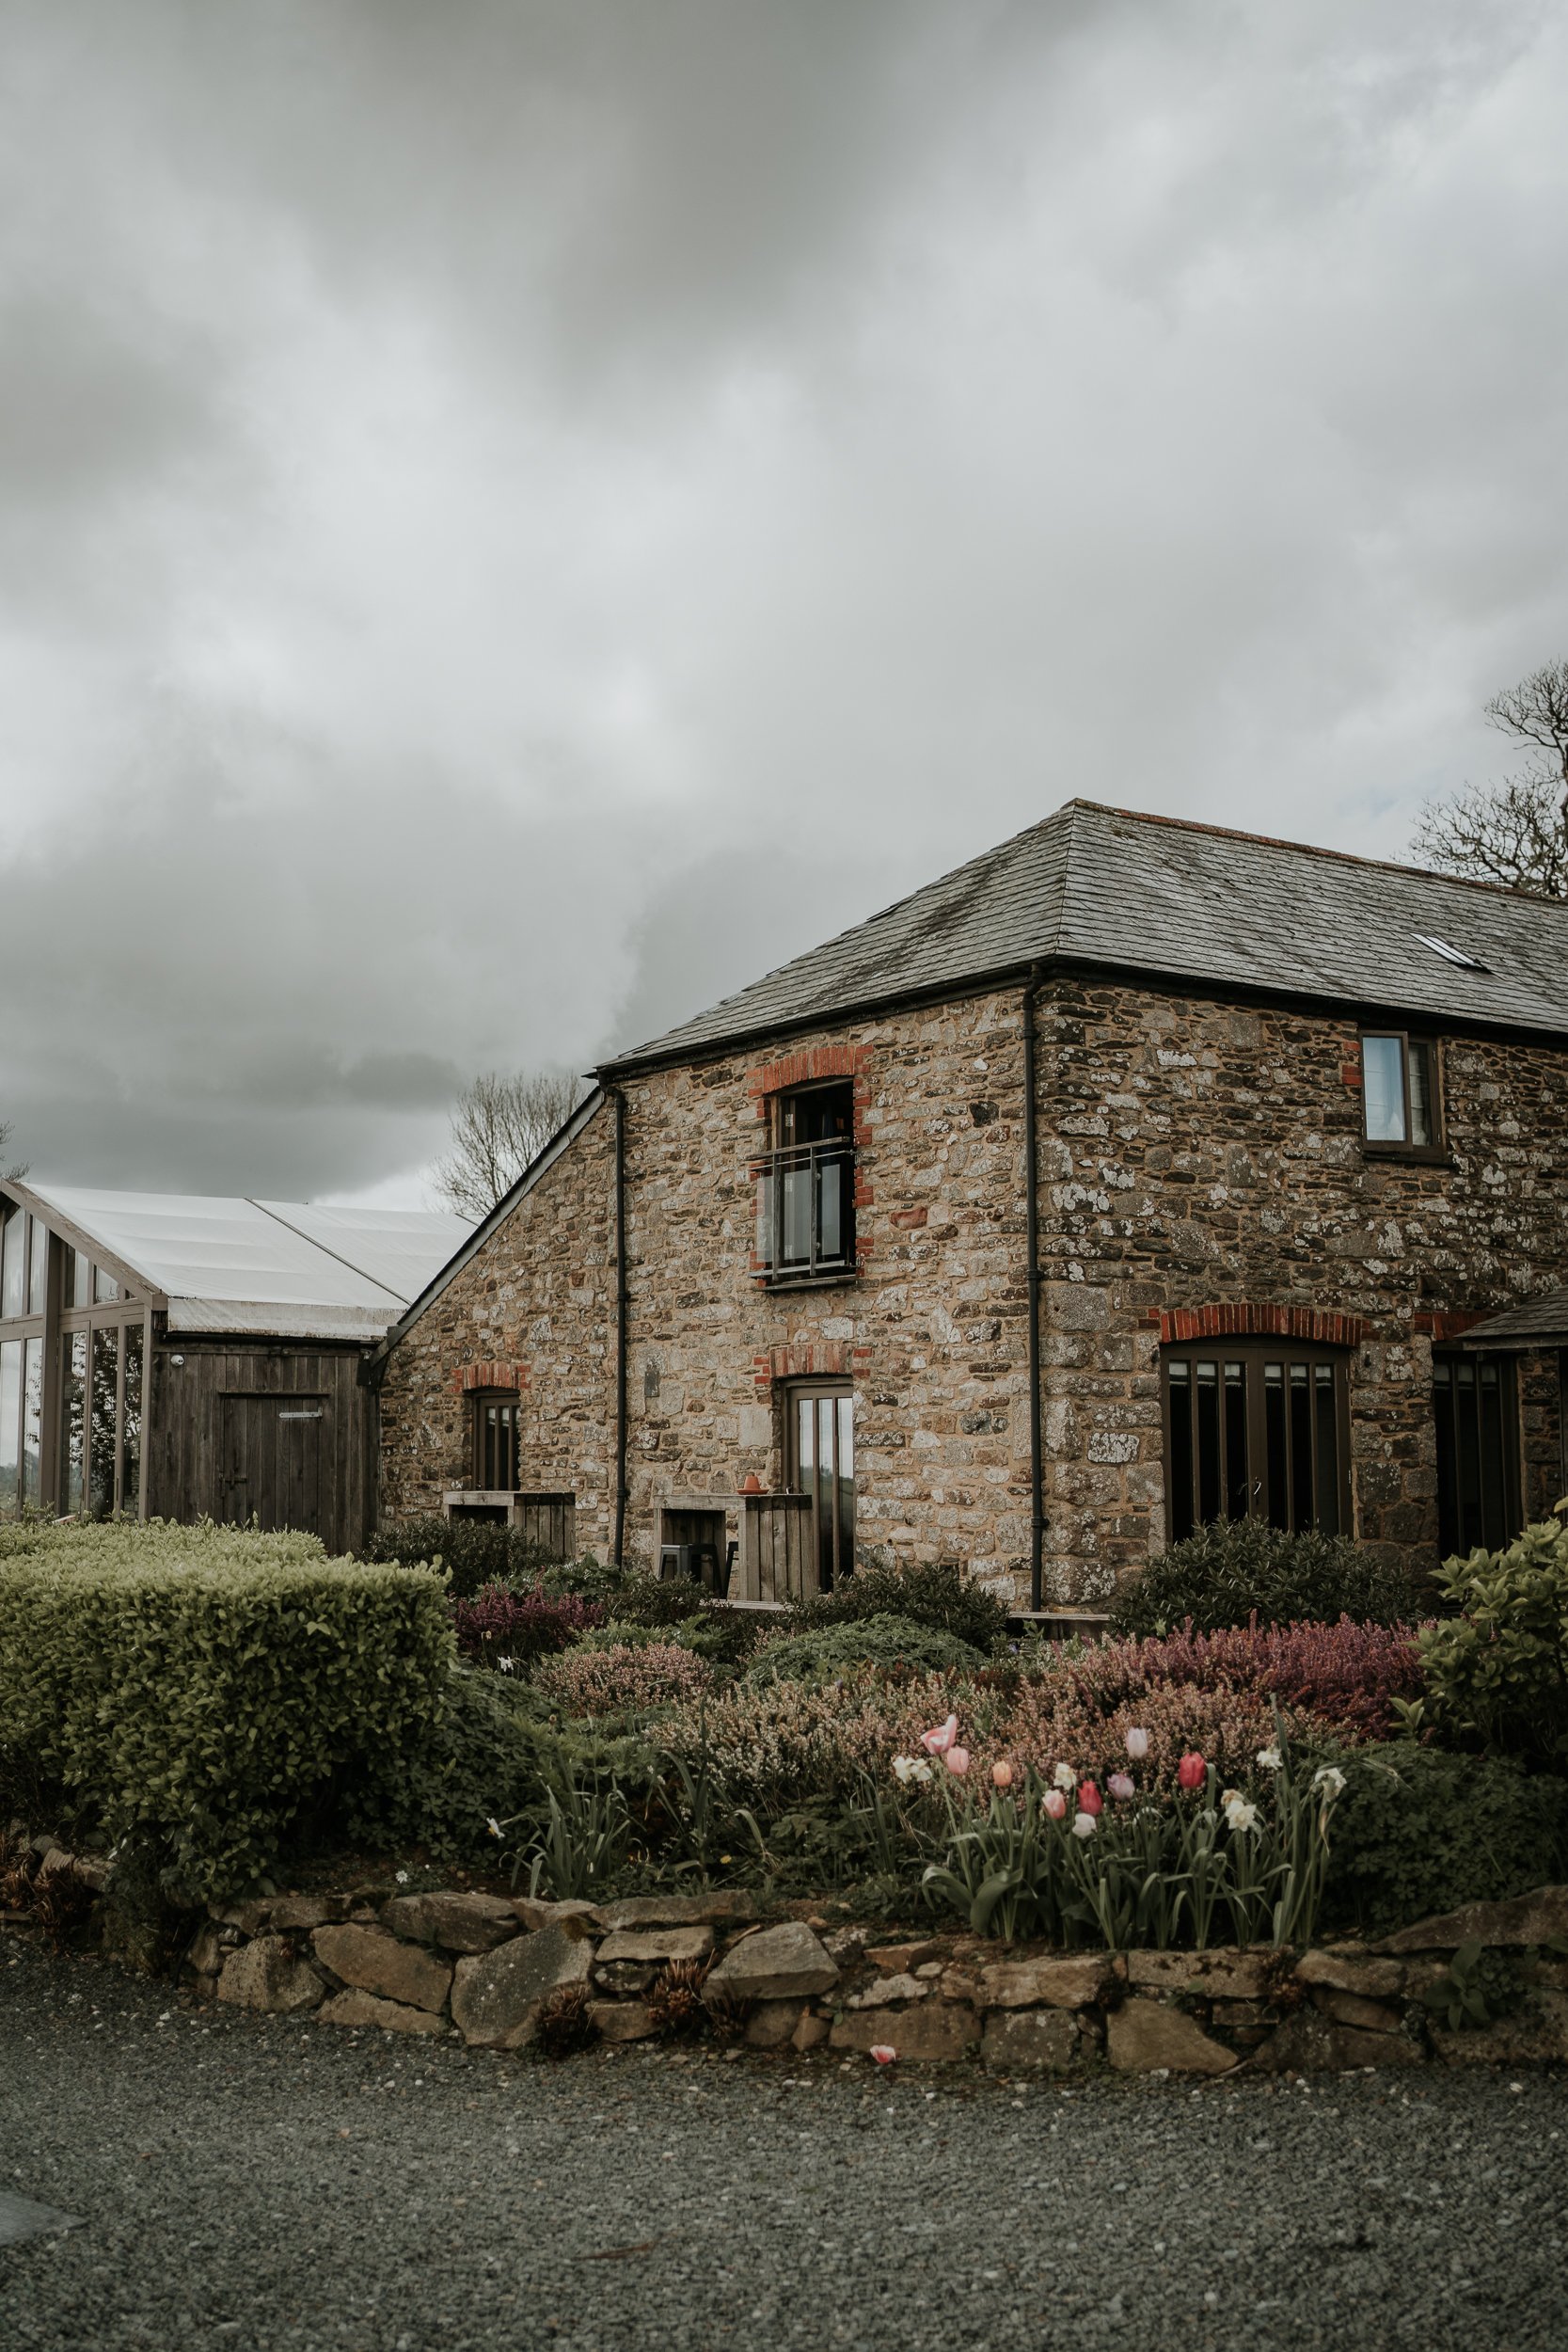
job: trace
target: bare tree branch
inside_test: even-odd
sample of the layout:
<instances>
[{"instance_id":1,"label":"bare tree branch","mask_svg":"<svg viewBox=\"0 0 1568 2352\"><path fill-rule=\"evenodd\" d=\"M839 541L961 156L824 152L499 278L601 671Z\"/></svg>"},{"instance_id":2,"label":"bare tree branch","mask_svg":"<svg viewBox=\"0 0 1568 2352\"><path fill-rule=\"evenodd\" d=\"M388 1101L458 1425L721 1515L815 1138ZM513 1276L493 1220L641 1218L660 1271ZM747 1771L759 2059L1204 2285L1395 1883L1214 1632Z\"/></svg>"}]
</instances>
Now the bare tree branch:
<instances>
[{"instance_id":1,"label":"bare tree branch","mask_svg":"<svg viewBox=\"0 0 1568 2352\"><path fill-rule=\"evenodd\" d=\"M1487 703L1487 716L1499 730L1532 748L1528 763L1519 774L1496 786L1468 787L1451 803L1428 803L1413 838L1414 852L1440 871L1497 882L1539 897L1568 898L1568 661L1545 666Z\"/></svg>"},{"instance_id":2,"label":"bare tree branch","mask_svg":"<svg viewBox=\"0 0 1568 2352\"><path fill-rule=\"evenodd\" d=\"M434 1169L436 1185L442 1198L461 1215L479 1220L490 1211L524 1172L583 1099L585 1089L578 1076L558 1071L542 1071L505 1077L494 1073L480 1075L461 1094L451 1115L451 1152Z\"/></svg>"},{"instance_id":3,"label":"bare tree branch","mask_svg":"<svg viewBox=\"0 0 1568 2352\"><path fill-rule=\"evenodd\" d=\"M27 1173L27 1164L19 1162L9 1166L0 1166L0 1181L21 1181ZM0 1122L0 1154L3 1154L12 1130L9 1122Z\"/></svg>"}]
</instances>

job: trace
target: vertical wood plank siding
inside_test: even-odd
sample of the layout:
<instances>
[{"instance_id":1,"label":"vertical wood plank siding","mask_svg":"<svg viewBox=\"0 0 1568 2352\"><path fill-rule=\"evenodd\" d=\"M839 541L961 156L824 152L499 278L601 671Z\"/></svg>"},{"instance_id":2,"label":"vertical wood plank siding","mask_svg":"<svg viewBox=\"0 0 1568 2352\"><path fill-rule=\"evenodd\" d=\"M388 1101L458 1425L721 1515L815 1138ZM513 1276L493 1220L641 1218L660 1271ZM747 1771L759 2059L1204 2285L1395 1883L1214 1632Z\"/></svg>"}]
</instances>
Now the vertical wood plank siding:
<instances>
[{"instance_id":1,"label":"vertical wood plank siding","mask_svg":"<svg viewBox=\"0 0 1568 2352\"><path fill-rule=\"evenodd\" d=\"M309 1516L330 1553L359 1549L374 1520L375 1396L361 1381L361 1350L316 1343L213 1342L164 1333L151 1352L145 1432L149 1515L182 1521L225 1518L230 1491L225 1484L225 1398L300 1399L303 1406L320 1400L324 1416L319 1432L319 1508L313 1512L290 1486L290 1470L279 1460L269 1493L254 1492L251 1502L265 1515Z\"/></svg>"}]
</instances>

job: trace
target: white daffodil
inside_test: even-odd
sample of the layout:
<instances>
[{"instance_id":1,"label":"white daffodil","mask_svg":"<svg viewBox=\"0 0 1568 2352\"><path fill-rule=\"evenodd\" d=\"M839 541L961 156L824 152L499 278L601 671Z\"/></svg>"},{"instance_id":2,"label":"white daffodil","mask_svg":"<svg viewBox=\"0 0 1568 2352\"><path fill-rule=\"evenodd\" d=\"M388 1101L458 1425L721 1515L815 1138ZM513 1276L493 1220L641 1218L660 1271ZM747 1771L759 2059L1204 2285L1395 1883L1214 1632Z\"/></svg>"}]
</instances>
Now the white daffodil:
<instances>
[{"instance_id":1,"label":"white daffodil","mask_svg":"<svg viewBox=\"0 0 1568 2352\"><path fill-rule=\"evenodd\" d=\"M503 1834L497 1819L493 1817L487 1817L486 1825L489 1833L493 1837L499 1839Z\"/></svg>"},{"instance_id":2,"label":"white daffodil","mask_svg":"<svg viewBox=\"0 0 1568 2352\"><path fill-rule=\"evenodd\" d=\"M1314 1773L1312 1784L1314 1788L1322 1788L1328 1799L1338 1798L1347 1785L1344 1773L1338 1768L1324 1765Z\"/></svg>"},{"instance_id":3,"label":"white daffodil","mask_svg":"<svg viewBox=\"0 0 1568 2352\"><path fill-rule=\"evenodd\" d=\"M1053 1782L1055 1787L1065 1791L1072 1789L1076 1784L1076 1776L1072 1768L1064 1763L1059 1763L1053 1768Z\"/></svg>"},{"instance_id":4,"label":"white daffodil","mask_svg":"<svg viewBox=\"0 0 1568 2352\"><path fill-rule=\"evenodd\" d=\"M903 1785L907 1785L917 1776L916 1759L907 1755L898 1755L893 1760L892 1769L896 1779Z\"/></svg>"},{"instance_id":5,"label":"white daffodil","mask_svg":"<svg viewBox=\"0 0 1568 2352\"><path fill-rule=\"evenodd\" d=\"M504 1673L511 1673L515 1671L515 1661L512 1656L503 1656L497 1659L497 1664L499 1670Z\"/></svg>"},{"instance_id":6,"label":"white daffodil","mask_svg":"<svg viewBox=\"0 0 1568 2352\"><path fill-rule=\"evenodd\" d=\"M1283 1768L1283 1756L1277 1745L1272 1744L1257 1752L1256 1760L1259 1766L1267 1771L1275 1772Z\"/></svg>"},{"instance_id":7,"label":"white daffodil","mask_svg":"<svg viewBox=\"0 0 1568 2352\"><path fill-rule=\"evenodd\" d=\"M1257 1805L1248 1801L1238 1792L1232 1792L1225 1804L1225 1814L1227 1826L1233 1832L1248 1832L1255 1828L1259 1818Z\"/></svg>"}]
</instances>

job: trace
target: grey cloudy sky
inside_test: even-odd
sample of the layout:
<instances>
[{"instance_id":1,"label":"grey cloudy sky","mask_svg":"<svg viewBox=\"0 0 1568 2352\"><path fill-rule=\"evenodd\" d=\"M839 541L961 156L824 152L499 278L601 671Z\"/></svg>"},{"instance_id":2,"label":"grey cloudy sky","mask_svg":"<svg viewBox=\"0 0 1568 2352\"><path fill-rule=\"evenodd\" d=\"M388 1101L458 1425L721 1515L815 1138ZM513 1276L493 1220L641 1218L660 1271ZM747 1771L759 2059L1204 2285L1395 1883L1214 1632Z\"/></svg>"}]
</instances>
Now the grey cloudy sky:
<instances>
[{"instance_id":1,"label":"grey cloudy sky","mask_svg":"<svg viewBox=\"0 0 1568 2352\"><path fill-rule=\"evenodd\" d=\"M457 1084L479 1068L592 1058L656 1030L1078 794L1398 856L1424 797L1508 765L1479 714L1489 692L1567 648L1568 12L1518 0L0 0L0 1116L40 1177L168 1188L418 1200Z\"/></svg>"}]
</instances>

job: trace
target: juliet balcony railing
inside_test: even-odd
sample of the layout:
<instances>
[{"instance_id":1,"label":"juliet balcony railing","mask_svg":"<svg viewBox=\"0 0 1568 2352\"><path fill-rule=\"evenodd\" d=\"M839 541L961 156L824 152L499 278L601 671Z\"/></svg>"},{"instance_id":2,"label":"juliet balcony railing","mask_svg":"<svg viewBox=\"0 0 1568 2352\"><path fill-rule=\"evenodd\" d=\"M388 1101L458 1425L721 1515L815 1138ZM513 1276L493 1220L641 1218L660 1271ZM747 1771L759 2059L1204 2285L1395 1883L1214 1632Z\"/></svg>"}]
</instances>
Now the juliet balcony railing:
<instances>
[{"instance_id":1,"label":"juliet balcony railing","mask_svg":"<svg viewBox=\"0 0 1568 2352\"><path fill-rule=\"evenodd\" d=\"M844 1276L854 1271L854 1147L849 1141L837 1137L813 1143L783 1147L761 1155L752 1163L756 1185L756 1226L753 1271L772 1286Z\"/></svg>"}]
</instances>

